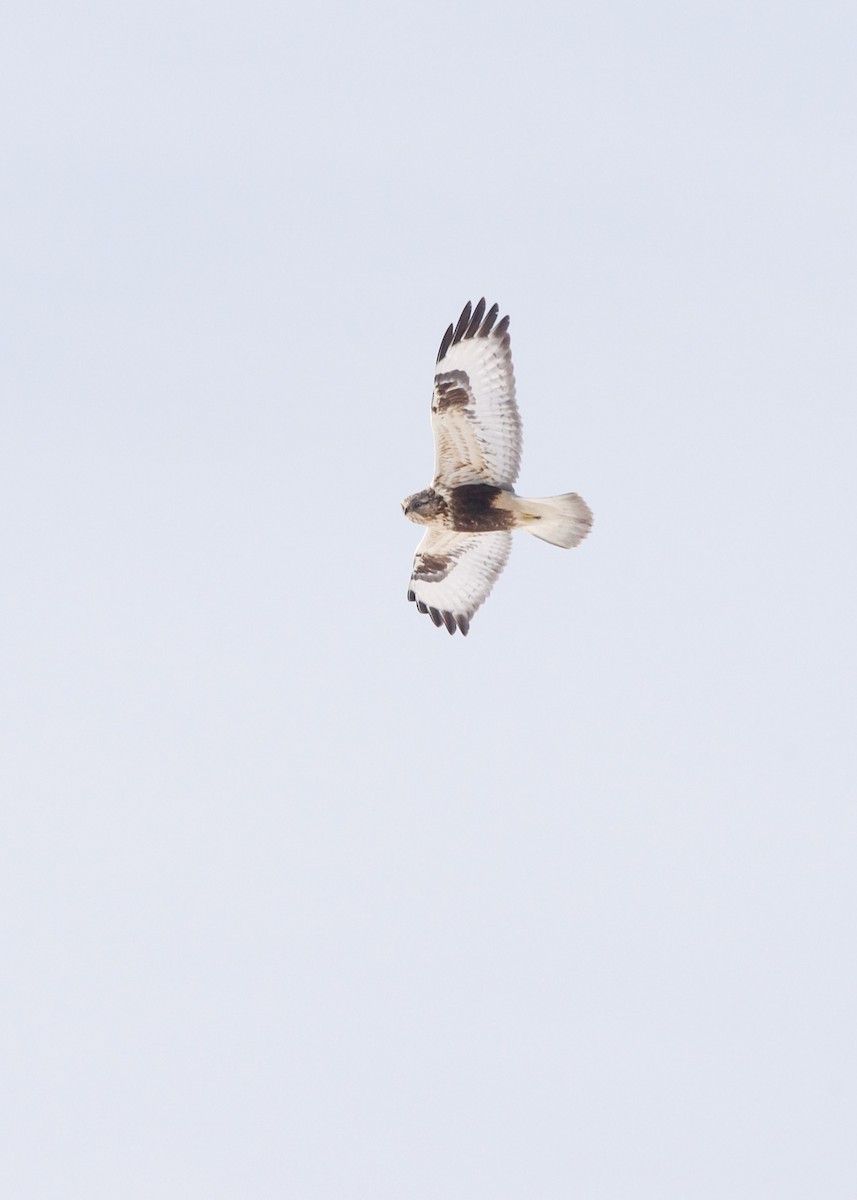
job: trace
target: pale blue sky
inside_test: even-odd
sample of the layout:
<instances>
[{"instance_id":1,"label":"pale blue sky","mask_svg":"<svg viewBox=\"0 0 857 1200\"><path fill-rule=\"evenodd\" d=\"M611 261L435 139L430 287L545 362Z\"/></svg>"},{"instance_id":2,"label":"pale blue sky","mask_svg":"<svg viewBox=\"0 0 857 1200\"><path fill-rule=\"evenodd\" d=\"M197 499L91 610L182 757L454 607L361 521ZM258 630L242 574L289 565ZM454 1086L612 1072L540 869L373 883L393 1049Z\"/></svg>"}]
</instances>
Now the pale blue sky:
<instances>
[{"instance_id":1,"label":"pale blue sky","mask_svg":"<svg viewBox=\"0 0 857 1200\"><path fill-rule=\"evenodd\" d=\"M307 1200L851 1200L857 1191L855 529L857 19L853 5L825 3L540 3L479 6L172 3L29 4L7 19L0 54L4 162L0 477L2 780L0 877L3 1197ZM429 384L440 334L466 301L484 295L508 313L525 439L521 492L580 491L596 513L591 539L568 554L523 537L467 640L434 629L404 598L418 531L401 517L400 499L430 482Z\"/></svg>"}]
</instances>

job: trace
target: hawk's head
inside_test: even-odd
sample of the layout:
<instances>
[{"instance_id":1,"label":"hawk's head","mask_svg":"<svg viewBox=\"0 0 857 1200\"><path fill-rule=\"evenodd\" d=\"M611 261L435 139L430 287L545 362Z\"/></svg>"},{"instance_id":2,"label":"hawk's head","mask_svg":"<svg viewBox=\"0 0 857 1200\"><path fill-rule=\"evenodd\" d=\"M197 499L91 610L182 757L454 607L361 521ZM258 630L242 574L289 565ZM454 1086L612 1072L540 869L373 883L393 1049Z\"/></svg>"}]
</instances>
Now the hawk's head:
<instances>
[{"instance_id":1,"label":"hawk's head","mask_svg":"<svg viewBox=\"0 0 857 1200\"><path fill-rule=\"evenodd\" d=\"M426 525L438 523L447 510L446 500L432 488L428 488L405 499L402 504L404 514L413 522Z\"/></svg>"}]
</instances>

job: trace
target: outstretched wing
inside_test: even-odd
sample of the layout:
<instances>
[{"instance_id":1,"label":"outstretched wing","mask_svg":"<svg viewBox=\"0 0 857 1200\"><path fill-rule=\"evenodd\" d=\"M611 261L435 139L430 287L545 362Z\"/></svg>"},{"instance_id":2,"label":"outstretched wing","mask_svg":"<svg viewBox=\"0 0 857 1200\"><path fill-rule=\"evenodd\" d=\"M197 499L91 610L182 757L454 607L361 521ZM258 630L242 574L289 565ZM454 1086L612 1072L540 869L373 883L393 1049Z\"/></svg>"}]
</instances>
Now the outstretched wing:
<instances>
[{"instance_id":1,"label":"outstretched wing","mask_svg":"<svg viewBox=\"0 0 857 1200\"><path fill-rule=\"evenodd\" d=\"M432 402L432 424L435 440L435 483L448 486L480 482L511 487L519 471L522 441L522 427L516 403L507 316L496 322L499 310L496 304L486 313L483 298L472 311L468 301L455 327L450 325L441 343L437 361Z\"/></svg>"},{"instance_id":2,"label":"outstretched wing","mask_svg":"<svg viewBox=\"0 0 857 1200\"><path fill-rule=\"evenodd\" d=\"M428 613L436 626L445 625L451 635L458 628L464 636L468 633L471 618L487 597L505 565L511 548L511 535L508 531L468 534L430 528L425 534L416 551L407 598L415 603L420 613Z\"/></svg>"}]
</instances>

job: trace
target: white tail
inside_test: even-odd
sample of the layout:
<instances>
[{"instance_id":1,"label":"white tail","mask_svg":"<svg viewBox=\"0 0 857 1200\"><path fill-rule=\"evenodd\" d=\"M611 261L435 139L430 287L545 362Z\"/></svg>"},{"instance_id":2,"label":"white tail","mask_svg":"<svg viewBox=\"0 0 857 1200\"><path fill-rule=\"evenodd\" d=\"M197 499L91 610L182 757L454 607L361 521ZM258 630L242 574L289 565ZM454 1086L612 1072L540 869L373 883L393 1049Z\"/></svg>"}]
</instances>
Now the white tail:
<instances>
[{"instance_id":1,"label":"white tail","mask_svg":"<svg viewBox=\"0 0 857 1200\"><path fill-rule=\"evenodd\" d=\"M592 527L593 515L585 501L576 492L547 498L531 499L514 496L514 510L517 514L516 527L523 529L540 539L563 548L570 548L578 545L586 536Z\"/></svg>"}]
</instances>

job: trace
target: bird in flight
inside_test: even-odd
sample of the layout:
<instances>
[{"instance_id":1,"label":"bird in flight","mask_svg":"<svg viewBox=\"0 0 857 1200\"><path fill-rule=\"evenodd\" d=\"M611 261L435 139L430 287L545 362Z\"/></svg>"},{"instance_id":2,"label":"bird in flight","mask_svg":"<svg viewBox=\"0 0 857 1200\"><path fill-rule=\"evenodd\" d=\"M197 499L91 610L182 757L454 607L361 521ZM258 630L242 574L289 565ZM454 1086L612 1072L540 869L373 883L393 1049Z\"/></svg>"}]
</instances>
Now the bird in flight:
<instances>
[{"instance_id":1,"label":"bird in flight","mask_svg":"<svg viewBox=\"0 0 857 1200\"><path fill-rule=\"evenodd\" d=\"M522 429L515 393L507 315L498 321L499 308L495 303L487 312L484 298L473 309L468 301L455 326L450 325L441 341L435 372L431 416L435 445L435 473L431 486L406 498L402 507L409 520L428 527L416 550L407 597L438 626L467 635L472 617L489 594L506 563L511 547L511 529L522 529L547 542L567 549L580 543L592 527L592 513L583 499L574 493L539 499L526 499L515 494L513 486L519 472L522 442Z\"/></svg>"}]
</instances>

